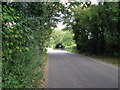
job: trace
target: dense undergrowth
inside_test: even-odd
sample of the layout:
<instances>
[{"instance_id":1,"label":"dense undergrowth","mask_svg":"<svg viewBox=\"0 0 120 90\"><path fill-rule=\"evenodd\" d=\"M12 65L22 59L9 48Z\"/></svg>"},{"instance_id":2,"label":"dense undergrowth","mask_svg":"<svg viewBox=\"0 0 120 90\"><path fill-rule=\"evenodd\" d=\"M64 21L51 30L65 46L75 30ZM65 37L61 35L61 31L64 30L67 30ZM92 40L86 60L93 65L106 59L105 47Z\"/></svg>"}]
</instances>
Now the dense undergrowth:
<instances>
[{"instance_id":1,"label":"dense undergrowth","mask_svg":"<svg viewBox=\"0 0 120 90\"><path fill-rule=\"evenodd\" d=\"M58 3L37 3L23 2L17 3L13 2L15 3L2 3L2 65L3 63L2 70L2 87L5 88L26 88L43 87L42 82L38 82L43 78L44 71L41 69L37 69L39 68L43 68L45 62L45 58L44 57L46 54L46 49L49 45L49 41L52 30L51 27L52 26L54 27L55 22L58 20L53 17L59 11L58 8L59 5L63 6L62 5Z\"/></svg>"},{"instance_id":2,"label":"dense undergrowth","mask_svg":"<svg viewBox=\"0 0 120 90\"><path fill-rule=\"evenodd\" d=\"M99 5L89 5L88 7L84 7L84 8L79 6L73 9L74 13L74 22L76 22L72 24L73 31L75 35L74 34L74 39L76 43L77 47L80 53L81 52L92 54L104 55L109 56L116 57L120 57L120 51L119 53L120 45L120 30L116 27L118 26L119 14L119 9L118 2L110 2L106 3L106 2L104 3L99 3Z\"/></svg>"},{"instance_id":3,"label":"dense undergrowth","mask_svg":"<svg viewBox=\"0 0 120 90\"><path fill-rule=\"evenodd\" d=\"M38 80L43 78L44 71L40 69L38 71L38 68L42 68L44 65L45 60L44 57L46 54L46 48L49 47L54 47L58 44L62 44L64 45L66 50L70 50L74 49L73 53L74 52L78 51L84 53L95 54L106 55L116 57L120 56L119 48L120 40L120 31L115 27L117 27L118 19L119 19L118 14L119 10L118 9L118 3L106 3L98 5L92 5L86 2L84 3L71 3L68 7L64 7L64 5L58 2L39 2L41 3L33 2L35 3L29 2L22 2L16 3L11 2L13 3L2 3L2 65L2 87L5 88L33 88L42 85L42 82L38 83ZM56 31L52 30L56 25L58 21L62 21L58 18L62 18L61 14L64 14L62 20L66 23L72 27L72 31L66 31L68 30L60 31ZM75 46L77 46L77 50L76 48ZM73 39L74 36L74 41Z\"/></svg>"},{"instance_id":4,"label":"dense undergrowth","mask_svg":"<svg viewBox=\"0 0 120 90\"><path fill-rule=\"evenodd\" d=\"M49 28L49 26L40 26L40 18L28 18L24 20L22 16L20 15L16 15L16 11L13 9L9 7L9 9L7 6L3 6L3 33L2 31L3 36L3 40L2 44L3 48L2 49L3 53L3 57L2 61L3 65L3 71L2 69L3 75L3 88L29 88L36 87L31 84L36 82L36 78L42 79L43 77L43 71L39 71L35 70L39 67L42 67L44 64L43 55L44 55L46 51L45 46L46 48L47 43L46 43L49 38L51 31ZM16 21L18 22L15 22ZM41 38L43 39L40 39Z\"/></svg>"},{"instance_id":5,"label":"dense undergrowth","mask_svg":"<svg viewBox=\"0 0 120 90\"><path fill-rule=\"evenodd\" d=\"M93 5L87 1L86 4L81 4L76 2L75 8L73 4L72 7L70 6L72 13L73 11L72 17L74 17L73 21L71 22L70 23L71 19L65 19L66 23L71 26L72 29L67 29L73 31L74 35L74 39L76 44L76 47L70 47L64 49L71 52L74 52L90 56L97 58L99 58L104 61L106 61L112 63L119 64L120 52L120 31L118 27L119 21L119 3L117 2L99 2L98 5Z\"/></svg>"}]
</instances>

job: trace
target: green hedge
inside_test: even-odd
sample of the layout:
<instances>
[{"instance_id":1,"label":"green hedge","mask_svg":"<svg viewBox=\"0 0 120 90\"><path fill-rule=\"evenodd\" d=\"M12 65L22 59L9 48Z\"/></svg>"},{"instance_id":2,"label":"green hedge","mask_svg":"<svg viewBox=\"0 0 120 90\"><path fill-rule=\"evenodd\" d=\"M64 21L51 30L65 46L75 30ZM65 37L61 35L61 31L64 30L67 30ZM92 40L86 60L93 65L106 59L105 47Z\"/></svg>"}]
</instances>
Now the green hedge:
<instances>
[{"instance_id":1,"label":"green hedge","mask_svg":"<svg viewBox=\"0 0 120 90\"><path fill-rule=\"evenodd\" d=\"M3 65L2 70L2 82L3 88L28 88L37 87L37 85L35 85L37 78L42 79L43 77L43 71L38 71L37 68L41 67L44 65L44 61L43 56L45 54L47 45L48 44L47 42L49 39L51 32L51 30L49 26L47 25L43 26L40 26L40 19L42 18L28 18L24 19L23 16L18 13L16 14L17 11L9 7L5 6L3 6L2 9L3 10L2 15L2 21L3 25L2 34L3 38L2 45L2 57L3 55L2 61Z\"/></svg>"}]
</instances>

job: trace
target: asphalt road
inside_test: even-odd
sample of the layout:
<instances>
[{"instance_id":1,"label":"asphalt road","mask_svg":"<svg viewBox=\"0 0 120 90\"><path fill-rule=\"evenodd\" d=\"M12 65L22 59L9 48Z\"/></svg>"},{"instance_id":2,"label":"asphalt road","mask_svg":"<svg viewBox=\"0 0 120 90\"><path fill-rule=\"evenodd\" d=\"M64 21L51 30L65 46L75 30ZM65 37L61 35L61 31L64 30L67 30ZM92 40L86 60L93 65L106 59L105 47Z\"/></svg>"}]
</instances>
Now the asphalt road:
<instances>
[{"instance_id":1,"label":"asphalt road","mask_svg":"<svg viewBox=\"0 0 120 90\"><path fill-rule=\"evenodd\" d=\"M48 55L48 74L46 84L47 84L47 88L118 88L118 67L110 64L105 63L99 60L98 60L85 56L61 50L52 50Z\"/></svg>"}]
</instances>

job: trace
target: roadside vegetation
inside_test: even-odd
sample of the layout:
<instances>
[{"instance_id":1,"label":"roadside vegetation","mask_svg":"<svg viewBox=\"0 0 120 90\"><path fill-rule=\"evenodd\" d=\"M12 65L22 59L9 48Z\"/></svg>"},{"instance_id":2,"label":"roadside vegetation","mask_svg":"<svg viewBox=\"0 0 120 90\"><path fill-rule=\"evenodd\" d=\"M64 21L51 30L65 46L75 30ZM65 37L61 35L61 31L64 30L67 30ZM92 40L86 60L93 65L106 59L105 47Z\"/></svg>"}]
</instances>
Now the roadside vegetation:
<instances>
[{"instance_id":1,"label":"roadside vegetation","mask_svg":"<svg viewBox=\"0 0 120 90\"><path fill-rule=\"evenodd\" d=\"M2 70L2 87L5 88L27 88L44 87L43 84L43 82L41 82L43 78L44 70L41 69L44 67L44 66L46 54L46 49L49 45L50 36L52 32L52 27L55 27L55 23L59 20L54 17L55 16L59 16L58 12L62 10L61 8L63 8L62 4L58 3L39 3L33 2L35 3L26 2L22 2L16 3L18 2L9 3L4 3L6 2L2 3L2 28L3 26L2 33L2 65L3 63ZM62 7L60 8L58 10L58 7Z\"/></svg>"},{"instance_id":2,"label":"roadside vegetation","mask_svg":"<svg viewBox=\"0 0 120 90\"><path fill-rule=\"evenodd\" d=\"M91 3L85 2L87 3L79 2L81 3L74 2L76 3L67 3L67 7L61 3L57 2L22 2L16 3L18 2L4 3L6 2L2 3L2 54L1 52L2 60L2 87L5 88L27 88L44 87L43 83L44 79L44 69L45 63L47 59L46 56L47 48L55 48L57 44L58 45L61 44L62 45L64 50L67 50L73 52L81 53L85 53L89 55L104 56L116 58L118 59L120 56L120 30L117 29L119 17L118 14L119 14L118 3L99 3L99 5L91 5ZM61 20L65 24L67 24L67 27L61 30L54 30L58 21L59 23ZM112 59L107 61L109 61L113 63L115 60L111 58L109 59ZM107 59L104 58L102 59L106 61Z\"/></svg>"},{"instance_id":3,"label":"roadside vegetation","mask_svg":"<svg viewBox=\"0 0 120 90\"><path fill-rule=\"evenodd\" d=\"M46 26L42 23L40 22L42 17L42 19L46 19L41 15L41 17L36 17L34 18L35 13L33 16L34 17L28 16L25 15L27 14L23 11L16 10L14 9L19 9L23 7L13 9L12 7L18 7L20 5L14 3L10 5L14 5L11 7L7 7L9 6L3 4L2 11L3 9L3 33L2 31L3 37L2 48L3 54L2 52L3 57L2 60L3 66L2 70L3 74L2 76L3 80L2 86L5 88L25 88L23 87L29 88L36 87L37 84L34 85L35 82L36 84L37 78L42 79L43 77L43 71L41 70L37 70L37 68L42 67L44 62L43 55L45 55L45 48L47 43L45 42L50 39L49 38L51 31L47 25ZM41 6L42 8L42 4L38 4ZM42 37L42 39L38 39ZM28 15L30 15L29 12ZM43 83L39 84L40 85ZM33 5L34 7L34 4ZM45 27L42 27L43 26Z\"/></svg>"},{"instance_id":4,"label":"roadside vegetation","mask_svg":"<svg viewBox=\"0 0 120 90\"><path fill-rule=\"evenodd\" d=\"M74 35L72 31L67 31L57 30L53 30L50 38L50 47L55 49L57 45L61 44L63 47L63 49L67 49L72 48L76 46L75 41L74 39L73 41L73 37Z\"/></svg>"},{"instance_id":5,"label":"roadside vegetation","mask_svg":"<svg viewBox=\"0 0 120 90\"><path fill-rule=\"evenodd\" d=\"M76 48L70 48L72 49L67 51L75 52L83 54L90 56L93 56L101 59L101 60L109 62L113 64L119 64L120 52L120 31L117 27L118 25L119 15L119 10L118 3L112 2L108 3L104 2L106 3L100 3L97 5L91 5L90 3L84 6L84 4L81 8L81 5L78 5L78 6L71 9L74 13L73 18L74 16L74 19L72 23L70 21L69 23L71 26L72 30L74 34L74 39L76 44Z\"/></svg>"},{"instance_id":6,"label":"roadside vegetation","mask_svg":"<svg viewBox=\"0 0 120 90\"><path fill-rule=\"evenodd\" d=\"M80 7L74 8L74 15L75 19L74 20L76 23L72 25L73 31L75 35L74 39L75 39L77 46L77 47L80 52L84 52L94 54L99 54L103 55L116 57L120 56L119 48L120 40L120 32L118 28L117 29L119 16L118 15L119 11L118 7L118 3L105 3L95 6L89 6L88 8L82 9Z\"/></svg>"}]
</instances>

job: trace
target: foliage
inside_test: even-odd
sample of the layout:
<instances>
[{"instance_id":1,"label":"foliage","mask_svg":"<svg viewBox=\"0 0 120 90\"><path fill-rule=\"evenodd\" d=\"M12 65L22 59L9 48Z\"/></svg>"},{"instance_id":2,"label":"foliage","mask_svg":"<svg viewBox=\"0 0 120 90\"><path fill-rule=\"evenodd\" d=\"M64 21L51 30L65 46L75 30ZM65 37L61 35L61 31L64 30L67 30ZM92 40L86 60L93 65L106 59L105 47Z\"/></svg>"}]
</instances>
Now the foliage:
<instances>
[{"instance_id":1,"label":"foliage","mask_svg":"<svg viewBox=\"0 0 120 90\"><path fill-rule=\"evenodd\" d=\"M3 28L2 33L3 39L2 46L3 46L2 50L3 56L2 60L3 64L3 75L2 73L3 79L3 88L26 88L39 87L34 85L38 79L36 78L42 79L43 77L43 73L42 71L38 71L37 68L41 67L44 65L44 61L43 57L46 51L46 47L50 46L48 42L49 40L51 32L52 34L51 27L54 27L56 22L59 20L54 17L55 15L59 16L58 12L64 8L61 3L46 3L48 2L42 3L37 3L23 2L17 3L13 2L11 3L3 3L2 12L2 26Z\"/></svg>"},{"instance_id":2,"label":"foliage","mask_svg":"<svg viewBox=\"0 0 120 90\"><path fill-rule=\"evenodd\" d=\"M112 2L114 3L109 3L111 2L97 5L91 5L91 6L84 9L83 9L79 6L73 9L74 11L74 24L72 24L73 31L75 35L74 38L76 42L78 50L82 52L85 52L97 54L103 54L116 56L120 55L119 51L118 50L120 42L120 33L118 29L116 28L118 24L118 14L119 10L118 7L118 3Z\"/></svg>"},{"instance_id":3,"label":"foliage","mask_svg":"<svg viewBox=\"0 0 120 90\"><path fill-rule=\"evenodd\" d=\"M44 64L43 56L45 55L46 49L46 48L50 46L54 47L58 44L62 44L67 48L72 48L76 45L77 45L77 49L82 52L85 52L99 54L104 54L109 55L120 56L119 48L120 40L120 31L115 27L117 27L118 19L119 19L118 14L119 14L118 3L107 3L96 5L96 6L89 3L72 3L67 7L66 7L62 4L58 2L42 2L38 3L34 2L33 3L29 2L12 2L10 3L3 3L2 12L2 40L3 38L2 45L2 59L3 65L2 69L3 75L2 73L3 79L3 88L29 88L36 87L38 87L33 84L34 83L38 80L38 78L42 79L43 75L43 71L38 71L38 68L43 66ZM63 20L64 20L64 23L67 23L72 26L72 30L71 28L65 28L63 31L53 30L53 32L51 28L56 26L56 22ZM59 16L62 12L63 16ZM72 21L71 23L71 19L75 19ZM74 36L74 41L73 39Z\"/></svg>"},{"instance_id":4,"label":"foliage","mask_svg":"<svg viewBox=\"0 0 120 90\"><path fill-rule=\"evenodd\" d=\"M44 50L45 44L45 40L48 40L46 39L48 34L48 37L50 33L50 29L43 32L43 30L48 28L44 27L44 29L42 29L39 26L39 19L29 18L25 20L19 15L15 15L15 10L11 8L5 6L1 9L3 9L3 32L2 30L3 38L3 43L2 41L3 51L3 87L8 88L28 88L32 87L32 82L33 84L34 79L38 74L35 69L41 66L40 60L42 60L42 56L40 59L38 55L42 55ZM39 49L35 47L42 47L42 49ZM41 36L43 40L39 40L39 39ZM15 21L19 21L20 22L15 22ZM46 35L46 36L44 35L45 33ZM41 33L40 31L41 30Z\"/></svg>"},{"instance_id":5,"label":"foliage","mask_svg":"<svg viewBox=\"0 0 120 90\"><path fill-rule=\"evenodd\" d=\"M61 30L63 31L72 31L72 28L70 27L66 27Z\"/></svg>"},{"instance_id":6,"label":"foliage","mask_svg":"<svg viewBox=\"0 0 120 90\"><path fill-rule=\"evenodd\" d=\"M58 30L53 30L52 34L51 35L50 41L51 47L54 47L54 49L56 45L61 44L65 47L70 46L75 46L75 43L73 39L74 33L73 35L72 31L66 31L68 30L64 31Z\"/></svg>"}]
</instances>

